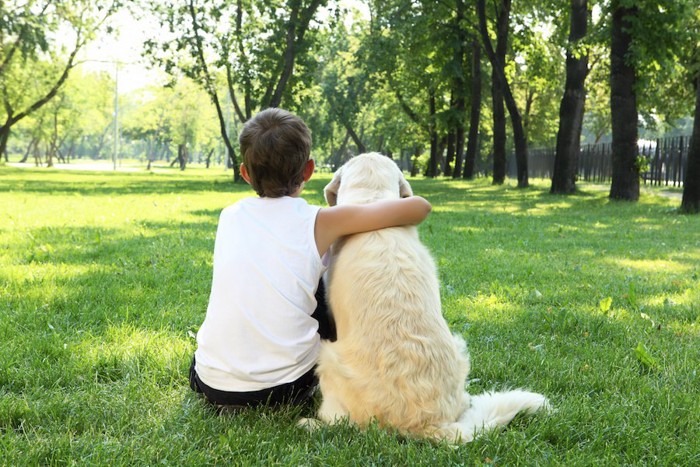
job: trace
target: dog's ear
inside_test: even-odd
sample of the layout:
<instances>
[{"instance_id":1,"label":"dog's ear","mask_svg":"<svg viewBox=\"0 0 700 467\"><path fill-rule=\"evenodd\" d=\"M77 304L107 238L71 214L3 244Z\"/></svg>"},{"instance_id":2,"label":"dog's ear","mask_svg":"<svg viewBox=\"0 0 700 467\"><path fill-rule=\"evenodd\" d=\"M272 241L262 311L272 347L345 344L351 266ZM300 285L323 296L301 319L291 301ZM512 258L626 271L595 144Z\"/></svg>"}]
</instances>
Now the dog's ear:
<instances>
[{"instance_id":1,"label":"dog's ear","mask_svg":"<svg viewBox=\"0 0 700 467\"><path fill-rule=\"evenodd\" d=\"M324 196L328 205L331 206L335 206L337 203L337 195L340 187L342 167L336 171L330 183L325 186L324 191Z\"/></svg>"},{"instance_id":2,"label":"dog's ear","mask_svg":"<svg viewBox=\"0 0 700 467\"><path fill-rule=\"evenodd\" d=\"M400 194L401 198L405 198L408 197L413 196L412 188L406 180L402 173L399 182Z\"/></svg>"}]
</instances>

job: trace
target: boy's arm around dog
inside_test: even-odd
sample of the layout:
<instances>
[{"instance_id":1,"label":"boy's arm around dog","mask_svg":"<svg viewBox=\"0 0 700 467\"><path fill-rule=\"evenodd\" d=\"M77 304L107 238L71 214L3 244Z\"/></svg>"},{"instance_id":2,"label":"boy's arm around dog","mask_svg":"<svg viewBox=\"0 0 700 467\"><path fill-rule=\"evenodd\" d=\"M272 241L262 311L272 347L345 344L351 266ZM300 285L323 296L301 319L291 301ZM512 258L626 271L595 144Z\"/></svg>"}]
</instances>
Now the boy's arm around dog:
<instances>
[{"instance_id":1,"label":"boy's arm around dog","mask_svg":"<svg viewBox=\"0 0 700 467\"><path fill-rule=\"evenodd\" d=\"M354 204L338 205L321 209L317 215L315 227L315 236L319 254L323 255L338 238L348 235L391 227L407 225L416 225L422 222L431 211L432 207L427 200L419 196L411 196L406 198L384 200L366 204Z\"/></svg>"}]
</instances>

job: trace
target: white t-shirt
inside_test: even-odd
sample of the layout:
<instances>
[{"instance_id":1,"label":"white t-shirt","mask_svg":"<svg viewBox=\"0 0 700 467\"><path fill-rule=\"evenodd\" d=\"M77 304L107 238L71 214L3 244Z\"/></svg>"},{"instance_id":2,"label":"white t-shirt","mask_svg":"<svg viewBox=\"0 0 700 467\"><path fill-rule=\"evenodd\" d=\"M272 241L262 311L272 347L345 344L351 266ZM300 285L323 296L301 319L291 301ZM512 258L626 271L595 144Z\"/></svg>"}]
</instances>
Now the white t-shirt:
<instances>
[{"instance_id":1,"label":"white t-shirt","mask_svg":"<svg viewBox=\"0 0 700 467\"><path fill-rule=\"evenodd\" d=\"M233 392L255 391L294 381L312 368L317 360L320 342L317 321L311 317L317 303L314 295L325 268L317 250L314 233L315 221L320 207L310 205L301 198L284 197L280 198L247 198L224 209L220 217L214 249L212 286L206 317L197 335L196 370L201 381L214 389Z\"/></svg>"}]
</instances>

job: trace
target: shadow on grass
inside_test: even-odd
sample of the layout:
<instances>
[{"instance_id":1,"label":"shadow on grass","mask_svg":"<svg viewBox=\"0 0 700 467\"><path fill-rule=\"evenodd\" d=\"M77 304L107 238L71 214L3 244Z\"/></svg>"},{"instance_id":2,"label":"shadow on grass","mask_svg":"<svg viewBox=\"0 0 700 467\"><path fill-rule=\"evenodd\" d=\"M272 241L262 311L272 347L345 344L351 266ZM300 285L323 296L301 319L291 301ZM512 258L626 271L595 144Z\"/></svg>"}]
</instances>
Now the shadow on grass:
<instances>
[{"instance_id":1,"label":"shadow on grass","mask_svg":"<svg viewBox=\"0 0 700 467\"><path fill-rule=\"evenodd\" d=\"M176 174L178 175L144 172L117 172L61 171L45 169L18 169L0 166L0 174L4 182L0 185L0 192L18 191L36 194L77 194L85 196L100 195L112 195L170 193L183 193L205 191L228 192L236 192L250 189L246 183L234 183L229 175L224 174L218 175Z\"/></svg>"},{"instance_id":2,"label":"shadow on grass","mask_svg":"<svg viewBox=\"0 0 700 467\"><path fill-rule=\"evenodd\" d=\"M562 414L542 437L565 452L581 442L595 442L600 423L611 433L627 430L628 440L617 439L615 449L638 449L637 440L647 441L658 454L657 439L675 440L667 417L650 427L644 407L664 402L670 411L678 410L673 393L688 401L697 383L692 364L698 360L697 335L700 263L699 219L669 214L669 201L648 199L635 204L610 203L603 194L590 191L568 197L552 196L542 188L493 187L482 181L411 180L415 192L431 200L435 210L419 228L440 269L445 314L454 330L465 335L473 358L472 393L513 385L528 387L554 398L568 413L579 409L578 429ZM173 213L192 220L140 221L118 228L80 227L36 227L3 251L9 262L0 269L3 355L7 356L0 367L0 387L11 394L57 392L57 400L92 387L122 389L146 381L160 389L176 387L186 393L185 372L207 304L211 277L211 258L219 209L198 208ZM155 175L28 173L3 169L0 193L26 192L50 207L52 194L128 196L175 192L184 197L207 192L251 191L247 185L235 185L225 178L163 177ZM641 341L659 361L661 371L645 373L633 350ZM314 177L304 193L310 203L323 204L322 190L330 176ZM240 424L220 442L236 449L239 429L244 443L254 443L258 437L243 434L256 425ZM697 419L680 413L681 427ZM612 298L608 309L599 305L605 298ZM611 415L601 420L600 413L607 409ZM697 413L697 399L689 407Z\"/></svg>"}]
</instances>

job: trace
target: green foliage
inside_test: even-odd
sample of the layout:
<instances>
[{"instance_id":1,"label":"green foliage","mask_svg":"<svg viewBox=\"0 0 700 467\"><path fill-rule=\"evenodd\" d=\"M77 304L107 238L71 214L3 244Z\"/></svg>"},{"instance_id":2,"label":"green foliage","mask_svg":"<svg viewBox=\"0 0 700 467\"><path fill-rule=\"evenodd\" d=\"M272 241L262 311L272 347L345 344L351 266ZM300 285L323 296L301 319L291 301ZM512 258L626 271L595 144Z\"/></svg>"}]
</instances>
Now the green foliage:
<instances>
[{"instance_id":1,"label":"green foliage","mask_svg":"<svg viewBox=\"0 0 700 467\"><path fill-rule=\"evenodd\" d=\"M254 192L247 186L231 183L227 176L195 169L181 174L67 172L0 167L0 235L0 443L3 461L15 465L113 464L218 465L486 465L694 465L700 463L700 401L697 397L700 325L700 217L676 215L676 201L646 191L637 204L609 202L606 190L581 182L579 193L565 198L548 195L548 182L535 180L530 190L491 185L485 178L471 182L411 179L414 191L432 201L434 211L418 230L436 259L441 281L443 311L453 331L465 336L472 358L469 392L522 386L548 394L557 410L552 414L516 419L509 428L456 448L401 437L375 426L363 432L345 424L310 433L295 427L299 417L309 415L309 409L257 410L234 416L217 416L188 389L186 372L195 346L193 338L205 314L211 276L211 257L218 216L223 207ZM321 204L329 174L316 174L303 194L311 202Z\"/></svg>"},{"instance_id":2,"label":"green foliage","mask_svg":"<svg viewBox=\"0 0 700 467\"><path fill-rule=\"evenodd\" d=\"M513 88L521 110L529 144L535 147L550 147L555 140L558 128L558 115L564 80L561 48L555 45L540 31L528 27L519 31L513 39L515 52L518 59L513 61Z\"/></svg>"},{"instance_id":3,"label":"green foliage","mask_svg":"<svg viewBox=\"0 0 700 467\"><path fill-rule=\"evenodd\" d=\"M114 81L107 73L85 73L78 69L69 76L65 84L53 99L44 106L18 123L16 128L17 136L27 142L34 139L42 145L48 145L53 148L52 158L58 151L67 156L71 156L77 145L96 147L108 128L113 125L114 101Z\"/></svg>"},{"instance_id":4,"label":"green foliage","mask_svg":"<svg viewBox=\"0 0 700 467\"><path fill-rule=\"evenodd\" d=\"M72 68L77 64L76 57L83 46L92 39L119 5L120 0L65 0L60 2L26 1L13 0L0 4L0 73L0 99L3 103L0 112L0 155L6 156L6 148L11 128L20 121L40 109L53 99L66 81Z\"/></svg>"}]
</instances>

